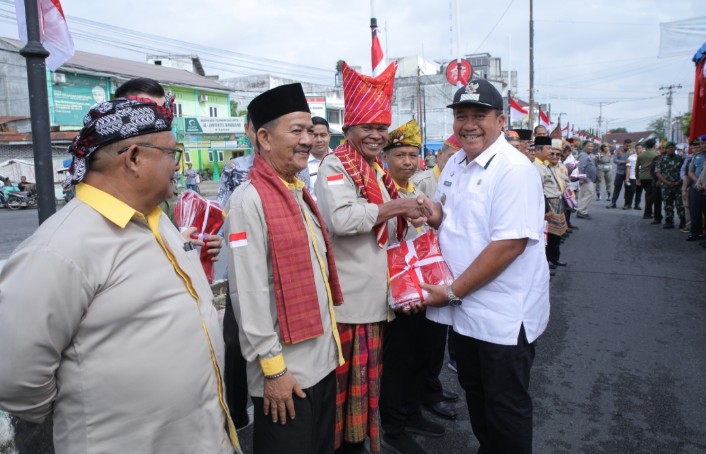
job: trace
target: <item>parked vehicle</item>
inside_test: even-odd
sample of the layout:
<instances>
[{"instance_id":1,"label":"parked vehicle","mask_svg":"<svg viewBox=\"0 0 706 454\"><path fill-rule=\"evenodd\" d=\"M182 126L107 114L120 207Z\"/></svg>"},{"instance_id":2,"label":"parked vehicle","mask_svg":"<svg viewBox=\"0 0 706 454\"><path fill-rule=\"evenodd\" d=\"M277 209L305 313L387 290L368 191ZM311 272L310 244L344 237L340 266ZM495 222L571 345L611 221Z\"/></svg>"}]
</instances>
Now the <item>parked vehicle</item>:
<instances>
[{"instance_id":1,"label":"parked vehicle","mask_svg":"<svg viewBox=\"0 0 706 454\"><path fill-rule=\"evenodd\" d=\"M36 191L19 191L17 187L4 187L3 192L4 206L12 210L16 210L31 207L35 207L37 204L36 195Z\"/></svg>"}]
</instances>

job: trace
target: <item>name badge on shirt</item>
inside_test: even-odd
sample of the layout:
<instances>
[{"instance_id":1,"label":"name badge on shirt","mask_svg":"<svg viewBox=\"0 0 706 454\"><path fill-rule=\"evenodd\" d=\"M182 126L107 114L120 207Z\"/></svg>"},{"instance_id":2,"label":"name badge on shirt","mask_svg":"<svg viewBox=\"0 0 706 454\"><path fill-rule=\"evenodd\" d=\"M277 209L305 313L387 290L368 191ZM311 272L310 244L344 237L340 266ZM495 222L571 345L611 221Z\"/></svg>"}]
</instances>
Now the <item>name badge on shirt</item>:
<instances>
[{"instance_id":1,"label":"name badge on shirt","mask_svg":"<svg viewBox=\"0 0 706 454\"><path fill-rule=\"evenodd\" d=\"M452 182L448 180L445 180L443 184L445 186L450 187L452 184Z\"/></svg>"},{"instance_id":2,"label":"name badge on shirt","mask_svg":"<svg viewBox=\"0 0 706 454\"><path fill-rule=\"evenodd\" d=\"M247 232L236 232L230 234L228 239L230 248L235 248L247 246Z\"/></svg>"},{"instance_id":3,"label":"name badge on shirt","mask_svg":"<svg viewBox=\"0 0 706 454\"><path fill-rule=\"evenodd\" d=\"M344 183L344 175L340 173L339 174L335 174L327 177L327 182L328 186L337 185L343 185Z\"/></svg>"}]
</instances>

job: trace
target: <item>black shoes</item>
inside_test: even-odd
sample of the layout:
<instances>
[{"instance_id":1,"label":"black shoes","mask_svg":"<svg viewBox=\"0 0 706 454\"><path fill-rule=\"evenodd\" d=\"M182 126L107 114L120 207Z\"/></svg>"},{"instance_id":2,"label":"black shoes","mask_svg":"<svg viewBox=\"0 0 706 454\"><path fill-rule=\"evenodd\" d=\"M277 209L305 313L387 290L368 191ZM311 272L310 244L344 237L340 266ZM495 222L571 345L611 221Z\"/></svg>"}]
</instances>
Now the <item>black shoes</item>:
<instances>
[{"instance_id":1,"label":"black shoes","mask_svg":"<svg viewBox=\"0 0 706 454\"><path fill-rule=\"evenodd\" d=\"M637 210L641 210L642 208L638 205L637 205L632 209Z\"/></svg>"},{"instance_id":2,"label":"black shoes","mask_svg":"<svg viewBox=\"0 0 706 454\"><path fill-rule=\"evenodd\" d=\"M445 428L441 425L426 419L422 415L416 419L411 421L407 421L405 425L405 431L412 434L417 434L430 437L440 437L445 434Z\"/></svg>"},{"instance_id":3,"label":"black shoes","mask_svg":"<svg viewBox=\"0 0 706 454\"><path fill-rule=\"evenodd\" d=\"M643 214L642 219L651 219L652 217L652 215L644 215Z\"/></svg>"},{"instance_id":4,"label":"black shoes","mask_svg":"<svg viewBox=\"0 0 706 454\"><path fill-rule=\"evenodd\" d=\"M444 401L440 401L430 405L425 405L425 409L426 408L435 415L448 420L452 420L456 419L458 415L454 408Z\"/></svg>"},{"instance_id":5,"label":"black shoes","mask_svg":"<svg viewBox=\"0 0 706 454\"><path fill-rule=\"evenodd\" d=\"M674 224L670 222L666 222L664 226L662 227L665 229L672 229L674 228Z\"/></svg>"},{"instance_id":6,"label":"black shoes","mask_svg":"<svg viewBox=\"0 0 706 454\"><path fill-rule=\"evenodd\" d=\"M420 446L414 440L411 436L403 432L402 434L396 435L384 434L382 438L382 446L387 449L396 454L426 454L426 451Z\"/></svg>"},{"instance_id":7,"label":"black shoes","mask_svg":"<svg viewBox=\"0 0 706 454\"><path fill-rule=\"evenodd\" d=\"M624 210L628 210L632 207L625 205L627 206L623 206L622 209Z\"/></svg>"},{"instance_id":8,"label":"black shoes","mask_svg":"<svg viewBox=\"0 0 706 454\"><path fill-rule=\"evenodd\" d=\"M567 224L568 228L572 230L579 230L579 228L571 224Z\"/></svg>"},{"instance_id":9,"label":"black shoes","mask_svg":"<svg viewBox=\"0 0 706 454\"><path fill-rule=\"evenodd\" d=\"M339 449L335 450L335 454L370 454L370 452L365 445L365 442L353 443L344 441Z\"/></svg>"},{"instance_id":10,"label":"black shoes","mask_svg":"<svg viewBox=\"0 0 706 454\"><path fill-rule=\"evenodd\" d=\"M554 261L550 261L550 263L554 265L556 267L563 267L567 266L567 264L566 262Z\"/></svg>"},{"instance_id":11,"label":"black shoes","mask_svg":"<svg viewBox=\"0 0 706 454\"><path fill-rule=\"evenodd\" d=\"M585 219L589 220L592 219L590 215L586 214L585 215L577 212L576 217L578 218Z\"/></svg>"},{"instance_id":12,"label":"black shoes","mask_svg":"<svg viewBox=\"0 0 706 454\"><path fill-rule=\"evenodd\" d=\"M657 225L661 223L661 220L656 220L656 219L650 223L653 224Z\"/></svg>"},{"instance_id":13,"label":"black shoes","mask_svg":"<svg viewBox=\"0 0 706 454\"><path fill-rule=\"evenodd\" d=\"M698 241L703 239L704 237L703 235L693 234L689 234L689 235L686 239L686 241L690 242L694 241Z\"/></svg>"},{"instance_id":14,"label":"black shoes","mask_svg":"<svg viewBox=\"0 0 706 454\"><path fill-rule=\"evenodd\" d=\"M558 267L556 265L552 263L548 263L549 268L550 270L554 270Z\"/></svg>"},{"instance_id":15,"label":"black shoes","mask_svg":"<svg viewBox=\"0 0 706 454\"><path fill-rule=\"evenodd\" d=\"M679 228L680 230L685 229L686 224L686 220L683 218L680 219Z\"/></svg>"},{"instance_id":16,"label":"black shoes","mask_svg":"<svg viewBox=\"0 0 706 454\"><path fill-rule=\"evenodd\" d=\"M609 204L611 205L607 205L606 208L610 209L614 209L618 207L614 204Z\"/></svg>"}]
</instances>

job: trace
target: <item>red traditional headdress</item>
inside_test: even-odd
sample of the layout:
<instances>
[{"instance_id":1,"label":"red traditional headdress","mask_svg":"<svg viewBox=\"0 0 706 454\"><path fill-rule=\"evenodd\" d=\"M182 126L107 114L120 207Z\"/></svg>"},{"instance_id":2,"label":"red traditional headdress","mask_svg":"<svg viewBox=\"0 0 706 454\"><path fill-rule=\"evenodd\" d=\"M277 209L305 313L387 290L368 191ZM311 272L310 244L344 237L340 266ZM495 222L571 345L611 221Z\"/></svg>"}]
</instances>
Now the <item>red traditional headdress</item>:
<instances>
[{"instance_id":1,"label":"red traditional headdress","mask_svg":"<svg viewBox=\"0 0 706 454\"><path fill-rule=\"evenodd\" d=\"M388 66L383 73L376 77L372 77L360 74L343 62L342 66L345 113L344 118L344 127L365 124L381 124L389 126L392 122L392 101L395 75L398 64L395 60Z\"/></svg>"},{"instance_id":2,"label":"red traditional headdress","mask_svg":"<svg viewBox=\"0 0 706 454\"><path fill-rule=\"evenodd\" d=\"M455 134L451 134L446 140L443 144L455 150L459 150L463 147L462 146L456 137Z\"/></svg>"}]
</instances>

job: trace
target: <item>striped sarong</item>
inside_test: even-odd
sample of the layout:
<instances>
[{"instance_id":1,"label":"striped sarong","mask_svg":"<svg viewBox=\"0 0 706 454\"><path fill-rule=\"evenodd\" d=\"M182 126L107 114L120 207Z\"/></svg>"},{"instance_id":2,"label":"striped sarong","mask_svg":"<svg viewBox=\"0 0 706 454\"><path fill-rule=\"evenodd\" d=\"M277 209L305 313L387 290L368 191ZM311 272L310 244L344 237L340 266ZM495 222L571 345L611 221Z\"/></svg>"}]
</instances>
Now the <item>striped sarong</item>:
<instances>
[{"instance_id":1,"label":"striped sarong","mask_svg":"<svg viewBox=\"0 0 706 454\"><path fill-rule=\"evenodd\" d=\"M367 324L351 324L337 323L345 364L336 369L337 386L336 407L335 448L338 449L344 441L356 443L363 442L368 435L370 439L370 448L373 453L381 451L379 406L380 386L382 370L382 339L384 322Z\"/></svg>"},{"instance_id":2,"label":"striped sarong","mask_svg":"<svg viewBox=\"0 0 706 454\"><path fill-rule=\"evenodd\" d=\"M560 236L566 233L568 227L564 211L564 204L562 198L547 198L546 200L550 210L547 214L548 230L549 234Z\"/></svg>"}]
</instances>

